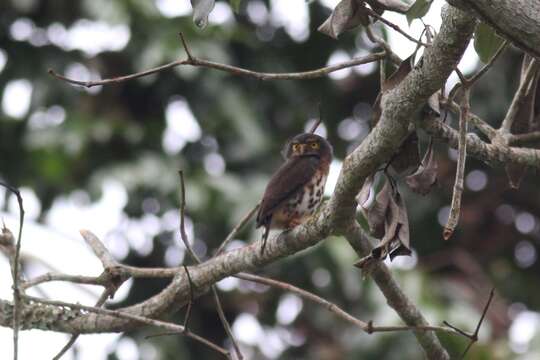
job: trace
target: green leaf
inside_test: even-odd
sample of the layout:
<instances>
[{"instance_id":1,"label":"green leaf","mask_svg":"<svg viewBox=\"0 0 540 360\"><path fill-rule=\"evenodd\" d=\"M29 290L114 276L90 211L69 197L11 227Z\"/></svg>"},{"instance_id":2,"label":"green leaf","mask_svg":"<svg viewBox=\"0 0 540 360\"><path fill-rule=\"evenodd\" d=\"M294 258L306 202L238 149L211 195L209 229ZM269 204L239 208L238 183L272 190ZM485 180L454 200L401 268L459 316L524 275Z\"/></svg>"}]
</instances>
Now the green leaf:
<instances>
[{"instance_id":1,"label":"green leaf","mask_svg":"<svg viewBox=\"0 0 540 360\"><path fill-rule=\"evenodd\" d=\"M406 15L409 25L410 25L413 20L417 18L421 18L425 15L426 15L429 10L433 0L416 0L415 2L409 9L406 13Z\"/></svg>"},{"instance_id":2,"label":"green leaf","mask_svg":"<svg viewBox=\"0 0 540 360\"><path fill-rule=\"evenodd\" d=\"M230 4L232 8L235 13L239 13L242 0L229 0Z\"/></svg>"},{"instance_id":3,"label":"green leaf","mask_svg":"<svg viewBox=\"0 0 540 360\"><path fill-rule=\"evenodd\" d=\"M482 62L487 63L503 43L503 39L498 36L493 28L488 25L484 23L480 23L477 28L475 34L474 46L476 51Z\"/></svg>"}]
</instances>

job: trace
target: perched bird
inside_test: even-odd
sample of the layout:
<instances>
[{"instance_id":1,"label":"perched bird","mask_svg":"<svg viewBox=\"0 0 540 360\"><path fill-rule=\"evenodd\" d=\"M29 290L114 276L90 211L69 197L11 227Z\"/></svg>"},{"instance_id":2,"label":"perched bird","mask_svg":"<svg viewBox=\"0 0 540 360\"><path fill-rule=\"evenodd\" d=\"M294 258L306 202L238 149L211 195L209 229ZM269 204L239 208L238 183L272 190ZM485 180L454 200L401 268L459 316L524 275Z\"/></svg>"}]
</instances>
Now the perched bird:
<instances>
[{"instance_id":1,"label":"perched bird","mask_svg":"<svg viewBox=\"0 0 540 360\"><path fill-rule=\"evenodd\" d=\"M257 228L264 227L263 242L261 249L261 254L264 250L270 229L281 229L288 230L306 221L314 212L321 202L332 156L332 147L328 141L317 135L310 133L303 133L294 137L284 148L285 162L276 172L269 181L259 208L256 221Z\"/></svg>"}]
</instances>

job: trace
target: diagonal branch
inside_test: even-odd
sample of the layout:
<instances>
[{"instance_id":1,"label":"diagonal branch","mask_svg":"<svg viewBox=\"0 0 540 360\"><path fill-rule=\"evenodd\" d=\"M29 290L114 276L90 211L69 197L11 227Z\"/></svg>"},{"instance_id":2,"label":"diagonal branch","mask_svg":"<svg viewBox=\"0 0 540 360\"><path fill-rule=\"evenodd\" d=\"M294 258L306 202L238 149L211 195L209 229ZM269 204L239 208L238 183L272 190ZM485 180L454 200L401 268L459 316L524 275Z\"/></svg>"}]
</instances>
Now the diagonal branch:
<instances>
[{"instance_id":1,"label":"diagonal branch","mask_svg":"<svg viewBox=\"0 0 540 360\"><path fill-rule=\"evenodd\" d=\"M365 322L353 316L335 304L323 298L305 290L290 284L261 276L245 273L239 273L234 277L241 279L262 284L287 291L291 292L307 300L320 305L342 319L358 327L368 334L379 332L414 331L438 331L461 335L461 333L447 326L425 326L421 325L415 326L400 325L392 326L374 326L372 321Z\"/></svg>"},{"instance_id":2,"label":"diagonal branch","mask_svg":"<svg viewBox=\"0 0 540 360\"><path fill-rule=\"evenodd\" d=\"M523 102L526 96L530 91L532 82L535 81L537 72L540 67L540 63L538 60L532 59L524 74L521 79L518 89L515 94L511 104L503 121L501 126L500 131L504 133L510 133L511 129L517 113Z\"/></svg>"}]
</instances>

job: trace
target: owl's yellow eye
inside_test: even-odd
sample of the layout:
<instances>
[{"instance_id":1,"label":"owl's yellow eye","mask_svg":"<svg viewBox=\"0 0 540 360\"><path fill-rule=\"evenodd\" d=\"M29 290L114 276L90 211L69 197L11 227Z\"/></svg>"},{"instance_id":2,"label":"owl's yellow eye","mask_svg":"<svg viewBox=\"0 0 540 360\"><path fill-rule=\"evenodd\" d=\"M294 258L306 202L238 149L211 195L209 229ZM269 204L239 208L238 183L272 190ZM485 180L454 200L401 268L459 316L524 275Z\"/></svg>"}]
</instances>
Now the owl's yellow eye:
<instances>
[{"instance_id":1,"label":"owl's yellow eye","mask_svg":"<svg viewBox=\"0 0 540 360\"><path fill-rule=\"evenodd\" d=\"M293 151L299 151L300 149L300 144L293 144L292 147Z\"/></svg>"},{"instance_id":2,"label":"owl's yellow eye","mask_svg":"<svg viewBox=\"0 0 540 360\"><path fill-rule=\"evenodd\" d=\"M320 145L319 143L313 142L309 144L312 149L319 149Z\"/></svg>"}]
</instances>

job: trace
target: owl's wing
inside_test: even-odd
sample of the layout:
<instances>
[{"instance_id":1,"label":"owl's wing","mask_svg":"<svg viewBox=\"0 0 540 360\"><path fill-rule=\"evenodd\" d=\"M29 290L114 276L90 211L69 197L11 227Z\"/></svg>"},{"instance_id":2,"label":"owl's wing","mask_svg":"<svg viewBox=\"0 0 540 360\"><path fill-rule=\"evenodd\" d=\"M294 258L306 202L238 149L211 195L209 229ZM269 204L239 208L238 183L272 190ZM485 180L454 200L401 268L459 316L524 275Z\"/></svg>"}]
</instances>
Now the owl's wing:
<instances>
[{"instance_id":1,"label":"owl's wing","mask_svg":"<svg viewBox=\"0 0 540 360\"><path fill-rule=\"evenodd\" d=\"M315 174L318 168L320 160L316 157L312 156L297 157L287 160L276 172L270 180L265 191L257 217L257 227L267 225L268 219L272 214L275 209L292 196L308 182Z\"/></svg>"}]
</instances>

